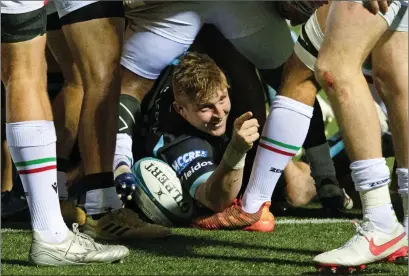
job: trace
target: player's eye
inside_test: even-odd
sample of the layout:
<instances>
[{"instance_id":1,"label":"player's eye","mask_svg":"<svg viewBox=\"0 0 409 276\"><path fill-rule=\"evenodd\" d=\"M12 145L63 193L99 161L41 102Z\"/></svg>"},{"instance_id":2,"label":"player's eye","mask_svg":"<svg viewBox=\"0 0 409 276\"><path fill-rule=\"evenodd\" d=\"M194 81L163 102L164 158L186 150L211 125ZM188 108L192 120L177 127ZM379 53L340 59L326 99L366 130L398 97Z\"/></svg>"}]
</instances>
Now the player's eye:
<instances>
[{"instance_id":1,"label":"player's eye","mask_svg":"<svg viewBox=\"0 0 409 276\"><path fill-rule=\"evenodd\" d=\"M198 109L199 111L205 113L203 112L207 112L214 107L213 105L209 104L202 104L198 106Z\"/></svg>"}]
</instances>

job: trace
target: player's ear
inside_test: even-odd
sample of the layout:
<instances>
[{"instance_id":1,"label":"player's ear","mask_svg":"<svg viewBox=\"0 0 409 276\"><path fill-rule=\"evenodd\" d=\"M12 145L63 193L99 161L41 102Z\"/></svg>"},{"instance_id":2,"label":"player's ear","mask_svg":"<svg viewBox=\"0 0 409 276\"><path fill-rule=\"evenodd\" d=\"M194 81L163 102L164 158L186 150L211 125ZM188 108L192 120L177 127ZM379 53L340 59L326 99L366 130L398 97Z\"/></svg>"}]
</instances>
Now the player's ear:
<instances>
[{"instance_id":1,"label":"player's ear","mask_svg":"<svg viewBox=\"0 0 409 276\"><path fill-rule=\"evenodd\" d=\"M173 106L176 112L184 118L185 118L186 114L184 107L179 103L176 101L174 101L173 104Z\"/></svg>"}]
</instances>

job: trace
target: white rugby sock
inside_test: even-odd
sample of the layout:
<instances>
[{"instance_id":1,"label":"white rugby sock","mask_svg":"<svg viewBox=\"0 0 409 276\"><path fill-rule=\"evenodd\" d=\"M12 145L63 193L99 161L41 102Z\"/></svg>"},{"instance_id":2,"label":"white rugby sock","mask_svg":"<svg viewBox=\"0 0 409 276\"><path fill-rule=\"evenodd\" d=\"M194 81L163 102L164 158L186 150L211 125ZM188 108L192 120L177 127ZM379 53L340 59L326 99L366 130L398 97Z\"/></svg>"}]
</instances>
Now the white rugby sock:
<instances>
[{"instance_id":1,"label":"white rugby sock","mask_svg":"<svg viewBox=\"0 0 409 276\"><path fill-rule=\"evenodd\" d=\"M89 174L84 177L82 181L84 186L85 192L85 202L84 207L87 215L97 215L106 213L115 210L122 208L122 201L118 197L114 184L113 179L113 174L109 172L105 172L103 173Z\"/></svg>"},{"instance_id":2,"label":"white rugby sock","mask_svg":"<svg viewBox=\"0 0 409 276\"><path fill-rule=\"evenodd\" d=\"M11 155L18 172L21 178L29 206L33 230L39 233L43 241L57 243L61 242L67 237L68 229L62 218L58 197L56 165L56 135L54 125L52 121L25 121L27 122L10 123L6 124L6 133Z\"/></svg>"},{"instance_id":3,"label":"white rugby sock","mask_svg":"<svg viewBox=\"0 0 409 276\"><path fill-rule=\"evenodd\" d=\"M86 196L85 203L84 207L87 215L95 215L102 214L116 210L122 208L122 201L118 197L116 193L116 187L109 187L111 188L106 188L90 190L86 192Z\"/></svg>"},{"instance_id":4,"label":"white rugby sock","mask_svg":"<svg viewBox=\"0 0 409 276\"><path fill-rule=\"evenodd\" d=\"M399 189L398 191L402 198L403 208L404 214L403 225L405 229L405 231L408 235L408 169L406 168L398 168L396 171L398 178L398 183Z\"/></svg>"},{"instance_id":5,"label":"white rugby sock","mask_svg":"<svg viewBox=\"0 0 409 276\"><path fill-rule=\"evenodd\" d=\"M271 110L264 127L255 158L249 182L243 197L243 210L249 213L253 213L257 212L263 203L271 200L272 193L281 174L288 163L301 147L306 137L314 108L289 98L282 96L277 96L272 105Z\"/></svg>"},{"instance_id":6,"label":"white rugby sock","mask_svg":"<svg viewBox=\"0 0 409 276\"><path fill-rule=\"evenodd\" d=\"M117 133L116 144L116 145L113 164L113 170L115 171L119 163L123 162L127 164L130 168L133 164L132 142L132 139L128 134L124 133Z\"/></svg>"},{"instance_id":7,"label":"white rugby sock","mask_svg":"<svg viewBox=\"0 0 409 276\"><path fill-rule=\"evenodd\" d=\"M396 228L397 219L391 203L391 201L388 184L390 183L389 169L384 158L378 158L376 159L362 160L351 163L350 167L352 171L351 175L354 182L356 190L359 191L363 208L364 219L369 219L376 227L384 232L391 233Z\"/></svg>"}]
</instances>

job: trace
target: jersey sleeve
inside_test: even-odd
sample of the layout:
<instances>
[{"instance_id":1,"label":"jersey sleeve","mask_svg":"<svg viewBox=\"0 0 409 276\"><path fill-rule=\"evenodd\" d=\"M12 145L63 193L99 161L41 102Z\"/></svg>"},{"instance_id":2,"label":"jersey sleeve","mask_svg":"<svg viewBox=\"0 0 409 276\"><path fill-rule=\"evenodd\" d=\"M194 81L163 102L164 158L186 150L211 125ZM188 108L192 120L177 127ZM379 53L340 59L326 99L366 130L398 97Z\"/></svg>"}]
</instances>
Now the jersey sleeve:
<instances>
[{"instance_id":1,"label":"jersey sleeve","mask_svg":"<svg viewBox=\"0 0 409 276\"><path fill-rule=\"evenodd\" d=\"M207 180L217 167L214 158L214 154L212 146L204 139L196 137L189 137L159 152L158 157L163 160L171 166L179 178L183 186L193 198L198 187Z\"/></svg>"}]
</instances>

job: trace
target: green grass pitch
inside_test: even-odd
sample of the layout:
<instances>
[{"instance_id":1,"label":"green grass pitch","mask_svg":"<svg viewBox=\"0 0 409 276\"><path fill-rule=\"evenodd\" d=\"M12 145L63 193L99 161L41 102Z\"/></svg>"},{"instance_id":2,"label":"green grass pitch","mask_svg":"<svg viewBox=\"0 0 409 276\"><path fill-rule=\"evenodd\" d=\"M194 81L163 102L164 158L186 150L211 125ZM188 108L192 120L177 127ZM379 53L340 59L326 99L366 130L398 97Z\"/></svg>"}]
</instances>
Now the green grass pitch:
<instances>
[{"instance_id":1,"label":"green grass pitch","mask_svg":"<svg viewBox=\"0 0 409 276\"><path fill-rule=\"evenodd\" d=\"M311 261L314 256L325 250L332 249L345 243L354 233L354 226L349 222L339 222L329 220L325 223L307 223L305 218L299 223L284 217L278 217L275 231L271 233L256 233L240 231L206 231L191 229L174 229L174 235L166 240L162 240L128 243L131 253L123 264L93 265L74 267L42 267L32 266L27 263L27 256L32 238L29 232L2 232L2 275L317 275ZM399 265L381 263L369 265L360 275L408 275L407 265Z\"/></svg>"}]
</instances>

